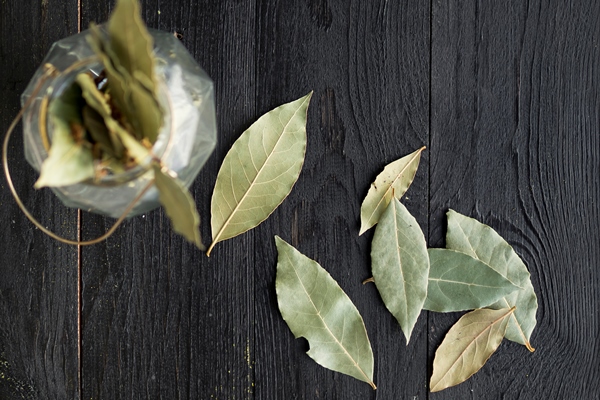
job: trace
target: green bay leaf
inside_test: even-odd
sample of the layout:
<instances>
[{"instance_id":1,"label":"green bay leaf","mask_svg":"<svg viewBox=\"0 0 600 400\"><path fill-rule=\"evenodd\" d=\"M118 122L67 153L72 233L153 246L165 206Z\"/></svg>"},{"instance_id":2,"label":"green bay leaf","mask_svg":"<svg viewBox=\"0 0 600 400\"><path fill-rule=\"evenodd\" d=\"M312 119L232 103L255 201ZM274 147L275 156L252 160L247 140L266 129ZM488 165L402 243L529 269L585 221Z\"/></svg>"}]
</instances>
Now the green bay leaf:
<instances>
[{"instance_id":1,"label":"green bay leaf","mask_svg":"<svg viewBox=\"0 0 600 400\"><path fill-rule=\"evenodd\" d=\"M386 306L398 321L405 335L408 344L413 328L417 320L427 296L427 290L429 270L429 259L424 235L415 219L404 206L397 199L393 198L381 217L374 234L371 253L373 277L378 290Z\"/></svg>"},{"instance_id":2,"label":"green bay leaf","mask_svg":"<svg viewBox=\"0 0 600 400\"><path fill-rule=\"evenodd\" d=\"M54 126L52 144L49 151L49 155L42 164L40 175L34 186L34 188L67 186L85 181L94 177L93 157L90 149L79 144L73 140L71 132L72 125L56 117L50 117Z\"/></svg>"},{"instance_id":3,"label":"green bay leaf","mask_svg":"<svg viewBox=\"0 0 600 400\"><path fill-rule=\"evenodd\" d=\"M96 112L103 116L110 116L111 112L110 106L107 101L103 93L98 89L93 77L86 73L81 73L77 75L76 80L82 91L82 96L88 105L93 108Z\"/></svg>"},{"instance_id":4,"label":"green bay leaf","mask_svg":"<svg viewBox=\"0 0 600 400\"><path fill-rule=\"evenodd\" d=\"M216 243L236 236L255 227L267 218L288 195L299 176L303 164L306 147L306 130L307 110L313 92L297 100L283 105L262 116L240 136L226 155L219 171L211 202L211 221L213 241L207 254L209 254Z\"/></svg>"},{"instance_id":5,"label":"green bay leaf","mask_svg":"<svg viewBox=\"0 0 600 400\"><path fill-rule=\"evenodd\" d=\"M504 297L490 307L495 309L517 307L511 317L507 329L506 338L526 346L531 352L535 351L529 341L536 324L537 298L526 266L510 245L496 232L490 227L450 209L447 214L448 220L448 227L446 241L447 248L463 252L482 261L519 287L520 290Z\"/></svg>"},{"instance_id":6,"label":"green bay leaf","mask_svg":"<svg viewBox=\"0 0 600 400\"><path fill-rule=\"evenodd\" d=\"M108 39L101 29L96 24L90 23L90 34L88 37L88 42L102 63L107 77L108 92L113 103L129 122L136 116L130 111L128 81L130 79L126 71L117 63L115 66L115 56L111 51Z\"/></svg>"},{"instance_id":7,"label":"green bay leaf","mask_svg":"<svg viewBox=\"0 0 600 400\"><path fill-rule=\"evenodd\" d=\"M107 28L110 39L110 46L119 64L132 76L138 71L146 76L150 81L154 82L154 78L153 71L154 67L153 48L153 40L141 18L140 10L138 0L117 0L115 8L107 24Z\"/></svg>"},{"instance_id":8,"label":"green bay leaf","mask_svg":"<svg viewBox=\"0 0 600 400\"><path fill-rule=\"evenodd\" d=\"M180 234L186 239L197 246L200 250L205 250L199 231L200 217L197 211L194 200L189 192L182 182L171 176L160 167L160 165L154 164L153 168L155 176L155 184L159 194L159 199L171 221L174 231Z\"/></svg>"},{"instance_id":9,"label":"green bay leaf","mask_svg":"<svg viewBox=\"0 0 600 400\"><path fill-rule=\"evenodd\" d=\"M108 33L110 38L109 46L113 54L111 57L114 65L122 66L121 73L124 77L128 91L126 99L130 115L129 121L133 127L135 136L139 139L146 138L152 143L156 142L162 122L162 114L157 97L156 83L154 73L153 40L141 18L138 0L118 0L107 26Z\"/></svg>"},{"instance_id":10,"label":"green bay leaf","mask_svg":"<svg viewBox=\"0 0 600 400\"><path fill-rule=\"evenodd\" d=\"M82 95L86 102L87 106L91 108L94 112L84 107L83 112L84 120L85 124L94 140L102 145L104 149L118 158L121 158L124 149L123 144L114 129L116 122L112 123L111 108L105 95L98 89L94 80L90 75L83 73L77 76L76 80L82 91ZM103 130L99 123L98 116L101 116L104 127ZM114 128L109 130L108 125Z\"/></svg>"},{"instance_id":11,"label":"green bay leaf","mask_svg":"<svg viewBox=\"0 0 600 400\"><path fill-rule=\"evenodd\" d=\"M488 306L519 289L504 277L486 264L464 253L447 249L428 249L430 262L429 281L426 301L424 305L425 310L439 312L448 312L469 310Z\"/></svg>"},{"instance_id":12,"label":"green bay leaf","mask_svg":"<svg viewBox=\"0 0 600 400\"><path fill-rule=\"evenodd\" d=\"M150 42L149 60L133 60L123 54L136 50L129 48L123 41L123 37L116 37L118 29L113 24L112 20L123 21L134 16L135 12L139 15L139 10L133 10L131 4L121 7L117 6L109 22L109 34L108 38L98 26L91 24L89 42L95 52L100 58L105 68L108 84L108 90L111 99L117 108L124 115L124 120L119 122L138 139L146 138L152 143L156 142L163 120L163 112L159 104L157 97L156 83L153 75L154 61L152 54L152 40L144 26L145 35L141 33L141 37L148 35ZM132 30L128 29L123 34L130 34ZM142 45L134 41L136 47ZM132 0L126 0L122 3L128 3ZM132 19L129 25L135 24ZM137 31L136 27L133 31Z\"/></svg>"},{"instance_id":13,"label":"green bay leaf","mask_svg":"<svg viewBox=\"0 0 600 400\"><path fill-rule=\"evenodd\" d=\"M136 131L137 138L146 138L152 143L156 142L162 123L162 113L154 93L148 91L144 85L139 80L134 79L129 82L129 98L131 107L136 117L132 122Z\"/></svg>"},{"instance_id":14,"label":"green bay leaf","mask_svg":"<svg viewBox=\"0 0 600 400\"><path fill-rule=\"evenodd\" d=\"M280 238L275 237L278 254L276 289L278 305L284 319L296 338L303 337L309 341L310 349L307 354L319 364L329 369L346 374L368 383L375 389L373 378L374 358L363 320L354 304L327 271L316 262L305 256Z\"/></svg>"},{"instance_id":15,"label":"green bay leaf","mask_svg":"<svg viewBox=\"0 0 600 400\"><path fill-rule=\"evenodd\" d=\"M108 153L115 156L115 152L108 128L107 128L101 115L96 112L92 107L85 105L82 110L83 123L94 142L99 144L104 152Z\"/></svg>"},{"instance_id":16,"label":"green bay leaf","mask_svg":"<svg viewBox=\"0 0 600 400\"><path fill-rule=\"evenodd\" d=\"M501 343L507 328L508 321L515 308L495 310L485 309L476 310L466 314L451 328L436 351L433 366L433 372L430 382L430 391L436 392L463 382L475 373L485 364Z\"/></svg>"},{"instance_id":17,"label":"green bay leaf","mask_svg":"<svg viewBox=\"0 0 600 400\"><path fill-rule=\"evenodd\" d=\"M39 177L34 186L34 188L67 186L85 181L94 177L94 167L91 149L83 140L85 130L81 121L80 108L82 106L81 91L78 85L74 84L58 98L53 100L50 104L48 117L53 127L49 154L42 164Z\"/></svg>"},{"instance_id":18,"label":"green bay leaf","mask_svg":"<svg viewBox=\"0 0 600 400\"><path fill-rule=\"evenodd\" d=\"M104 119L108 129L116 134L126 150L129 156L133 158L138 165L143 165L150 155L150 151L145 147L134 137L114 120L114 119Z\"/></svg>"},{"instance_id":19,"label":"green bay leaf","mask_svg":"<svg viewBox=\"0 0 600 400\"><path fill-rule=\"evenodd\" d=\"M361 235L376 224L387 207L392 197L399 199L403 196L414 179L419 163L421 154L425 147L422 147L414 152L387 165L381 173L376 178L372 184L361 206L361 226L359 235Z\"/></svg>"}]
</instances>

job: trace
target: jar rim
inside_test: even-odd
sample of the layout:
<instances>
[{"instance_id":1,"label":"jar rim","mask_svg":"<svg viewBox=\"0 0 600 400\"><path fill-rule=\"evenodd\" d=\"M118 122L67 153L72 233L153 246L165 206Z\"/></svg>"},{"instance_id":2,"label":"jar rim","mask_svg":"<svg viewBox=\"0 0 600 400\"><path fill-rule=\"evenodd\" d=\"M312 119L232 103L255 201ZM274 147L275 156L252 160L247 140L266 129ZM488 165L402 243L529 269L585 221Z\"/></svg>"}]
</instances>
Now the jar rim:
<instances>
[{"instance_id":1,"label":"jar rim","mask_svg":"<svg viewBox=\"0 0 600 400\"><path fill-rule=\"evenodd\" d=\"M79 183L85 185L111 187L128 183L147 173L153 159L167 157L173 145L172 141L173 133L172 103L164 77L156 73L157 90L159 105L163 114L163 121L156 140L152 148L151 153L145 162L122 172L105 175L97 179L93 178ZM41 101L41 105L38 112L40 136L47 156L51 143L51 136L47 134L51 129L51 122L47 117L49 105L54 98L61 95L68 86L73 83L77 74L86 71L91 71L96 77L103 69L103 64L97 56L93 56L81 60L54 75L52 80L63 79L57 84L50 83Z\"/></svg>"}]
</instances>

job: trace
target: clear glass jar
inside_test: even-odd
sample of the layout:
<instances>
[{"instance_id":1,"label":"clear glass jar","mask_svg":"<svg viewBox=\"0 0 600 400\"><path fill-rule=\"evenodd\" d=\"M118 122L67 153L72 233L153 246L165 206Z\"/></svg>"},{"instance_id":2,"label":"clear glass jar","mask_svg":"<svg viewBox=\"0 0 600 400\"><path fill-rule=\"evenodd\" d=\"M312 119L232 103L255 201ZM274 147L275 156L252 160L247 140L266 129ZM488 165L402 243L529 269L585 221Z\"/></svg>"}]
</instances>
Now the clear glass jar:
<instances>
[{"instance_id":1,"label":"clear glass jar","mask_svg":"<svg viewBox=\"0 0 600 400\"><path fill-rule=\"evenodd\" d=\"M163 125L152 152L161 158L162 164L177 174L178 178L187 186L191 184L214 149L216 142L216 120L213 83L176 37L169 33L149 29L154 41L155 73L158 83L159 100L164 113ZM43 161L48 157L48 146L52 139L52 125L45 116L49 103L73 83L78 73L89 71L98 76L103 68L87 41L88 31L55 42L22 95L21 102L23 106L37 86L41 86L37 95L23 115L23 124L25 155L28 162L39 172ZM122 174L108 175L95 182L86 182L67 186L51 188L66 206L76 208L117 218L121 216L129 205L146 186L153 174L141 165ZM159 206L157 189L152 187L140 199L130 213L129 217L146 212ZM59 73L41 81L47 64L51 64Z\"/></svg>"}]
</instances>

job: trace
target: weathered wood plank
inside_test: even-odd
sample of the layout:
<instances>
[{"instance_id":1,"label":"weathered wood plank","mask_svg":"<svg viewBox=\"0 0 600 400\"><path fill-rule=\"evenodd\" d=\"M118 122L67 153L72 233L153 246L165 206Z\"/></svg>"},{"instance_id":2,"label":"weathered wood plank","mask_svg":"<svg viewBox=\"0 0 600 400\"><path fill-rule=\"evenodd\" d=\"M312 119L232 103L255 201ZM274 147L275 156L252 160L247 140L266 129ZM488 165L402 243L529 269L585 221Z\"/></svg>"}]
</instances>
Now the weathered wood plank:
<instances>
[{"instance_id":1,"label":"weathered wood plank","mask_svg":"<svg viewBox=\"0 0 600 400\"><path fill-rule=\"evenodd\" d=\"M307 156L301 176L290 196L274 214L253 234L257 261L255 270L256 290L256 399L306 399L425 398L427 337L425 317L418 322L408 348L398 324L385 308L374 286L364 286L360 283L370 276L370 231L359 238L360 205L373 179L386 164L428 143L429 35L429 5L423 2L349 1L262 1L258 11L257 92L258 114L315 90L309 111ZM349 377L324 369L307 356L308 344L303 340L295 340L278 311L274 287L276 255L273 237L276 233L327 269L355 303L363 316L375 354L375 392L366 384ZM427 233L427 167L420 170L406 203Z\"/></svg>"},{"instance_id":2,"label":"weathered wood plank","mask_svg":"<svg viewBox=\"0 0 600 400\"><path fill-rule=\"evenodd\" d=\"M109 242L83 250L84 267L82 366L84 398L390 398L592 398L600 391L597 347L600 295L599 251L600 182L595 178L600 164L598 85L600 6L585 1L562 8L548 1L478 3L455 1L411 2L305 1L144 2L144 18L151 27L180 33L184 43L215 79L220 133L218 148L192 188L203 220L202 232L208 240L210 196L219 165L231 144L257 117L276 106L315 90L309 113L309 144L305 168L291 195L268 221L252 232L218 245L210 260L171 233L168 221L160 210L127 222ZM462 385L435 395L426 391L433 353L458 314L421 316L408 348L394 318L386 311L374 287L359 284L370 275L369 258L371 231L358 238L359 205L370 183L385 164L423 145L428 145L417 177L404 202L416 216L433 246L444 246L445 212L450 207L493 226L512 243L529 266L540 303L533 355L517 344L505 342L482 371ZM31 228L4 188L0 194L6 251L0 267L0 398L77 398L77 251L58 244ZM375 351L377 392L351 378L321 368L306 355L307 342L294 339L277 310L274 287L276 255L272 235L278 234L321 263L338 281L362 312ZM52 41L77 31L77 2L48 0L41 3L0 2L0 95L0 128L5 129L18 108L18 97ZM19 134L11 149L14 178L28 205L48 225L68 236L76 236L76 212L63 209L49 192L31 190L35 175L23 160ZM112 1L82 1L83 28L91 21L106 21ZM98 235L113 221L86 214L83 220L85 238Z\"/></svg>"},{"instance_id":3,"label":"weathered wood plank","mask_svg":"<svg viewBox=\"0 0 600 400\"><path fill-rule=\"evenodd\" d=\"M506 341L481 371L464 384L433 395L431 399L484 398L489 399L594 398L599 392L597 337L600 326L597 309L599 303L600 273L598 269L600 231L598 231L600 183L595 177L600 166L598 80L600 53L597 42L600 10L598 4L587 2L572 3L567 7L542 0L526 2L499 1L495 2L433 1L432 53L431 216L430 245L442 246L446 227L444 214L448 207L472 216L493 227L510 242L528 265L539 300L538 325L532 337L532 344L537 350L532 355L522 346ZM430 357L452 323L458 319L458 315L430 314Z\"/></svg>"},{"instance_id":4,"label":"weathered wood plank","mask_svg":"<svg viewBox=\"0 0 600 400\"><path fill-rule=\"evenodd\" d=\"M36 229L19 210L2 178L0 197L0 220L4 222L0 234L0 240L3 244L3 254L0 263L0 399L78 398L77 321L77 249L53 241ZM22 2L6 1L0 3L0 131L4 132L20 108L19 97L54 41L77 32L77 6L75 1L49 0L43 2L26 0ZM44 225L62 235L72 238L77 237L77 212L64 208L49 190L34 191L33 186L37 175L24 159L23 151L22 130L19 125L14 133L9 152L10 164L13 180L25 204Z\"/></svg>"},{"instance_id":5,"label":"weathered wood plank","mask_svg":"<svg viewBox=\"0 0 600 400\"><path fill-rule=\"evenodd\" d=\"M235 242L224 242L216 247L210 259L172 233L168 220L162 211L155 211L131 220L104 244L83 250L84 286L83 321L83 393L85 398L160 398L169 399L252 398L253 369L252 364L254 287L253 283L254 253L252 241L247 237ZM215 81L219 134L219 145L192 188L202 218L202 231L207 242L210 234L210 198L220 163L229 147L255 116L254 56L254 3L233 1L201 2L183 0L171 2L143 2L143 16L150 27L180 33L185 45ZM106 2L83 1L84 27L91 20L106 20L109 9ZM94 216L84 216L85 237L97 235L113 222Z\"/></svg>"}]
</instances>

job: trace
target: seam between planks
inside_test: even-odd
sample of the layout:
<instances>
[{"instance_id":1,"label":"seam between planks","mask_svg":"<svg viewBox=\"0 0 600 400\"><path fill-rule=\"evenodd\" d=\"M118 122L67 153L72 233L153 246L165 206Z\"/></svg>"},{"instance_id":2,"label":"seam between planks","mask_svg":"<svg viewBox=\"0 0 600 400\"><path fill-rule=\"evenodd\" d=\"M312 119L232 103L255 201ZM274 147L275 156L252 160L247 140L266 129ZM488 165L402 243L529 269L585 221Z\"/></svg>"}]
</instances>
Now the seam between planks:
<instances>
[{"instance_id":1,"label":"seam between planks","mask_svg":"<svg viewBox=\"0 0 600 400\"><path fill-rule=\"evenodd\" d=\"M433 0L429 0L429 69L428 112L428 143L429 155L427 183L427 218L428 222L427 227L427 237L429 241L431 230L431 196L432 156L433 152L432 145L432 92L433 70ZM427 315L426 322L426 360L429 360L430 348L429 334L430 330L430 322L429 318L430 312L426 311ZM430 394L428 382L431 375L430 366L429 362L427 363L426 388L426 399L430 400Z\"/></svg>"},{"instance_id":2,"label":"seam between planks","mask_svg":"<svg viewBox=\"0 0 600 400\"><path fill-rule=\"evenodd\" d=\"M82 246L77 244L77 359L78 399L82 398L82 344L82 325L81 321L82 313ZM77 211L77 240L82 241L82 212L79 208Z\"/></svg>"},{"instance_id":3,"label":"seam between planks","mask_svg":"<svg viewBox=\"0 0 600 400\"><path fill-rule=\"evenodd\" d=\"M78 244L77 247L77 387L78 399L82 400L82 319L82 246ZM82 242L82 213L81 209L77 209L77 241ZM77 32L80 33L82 24L82 5L81 0L77 0Z\"/></svg>"}]
</instances>

